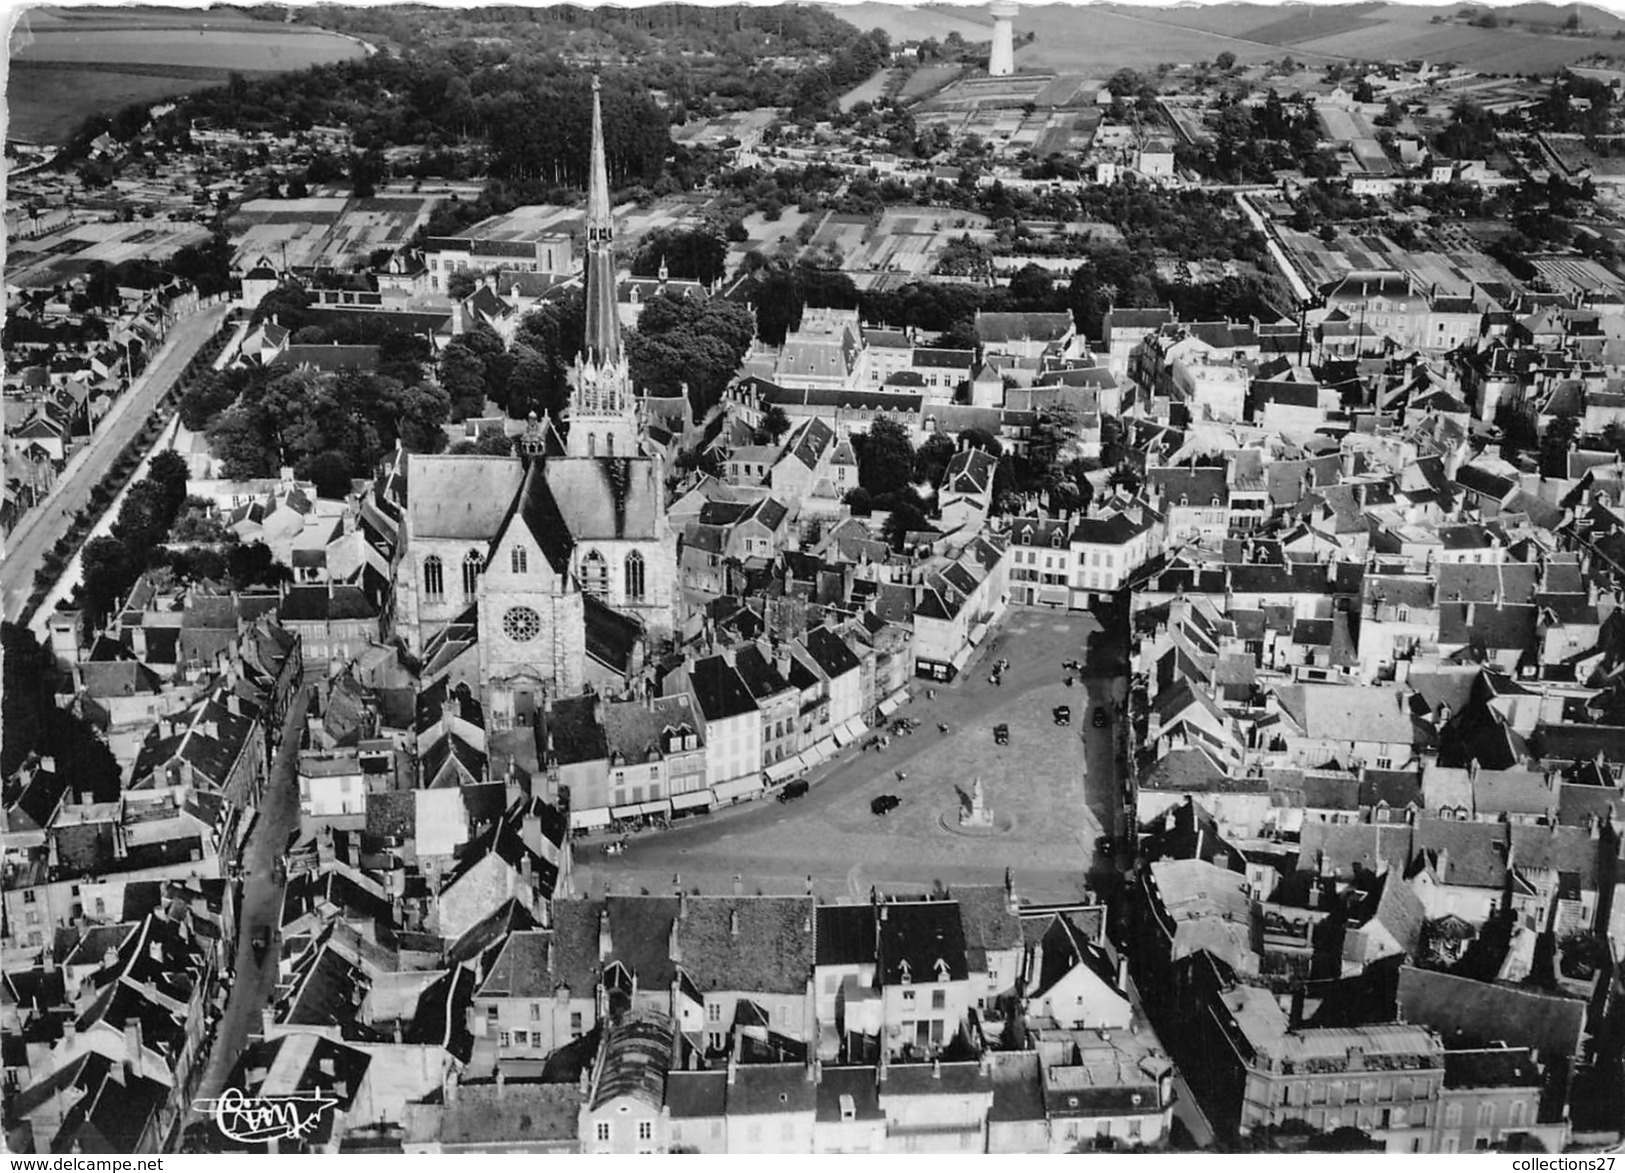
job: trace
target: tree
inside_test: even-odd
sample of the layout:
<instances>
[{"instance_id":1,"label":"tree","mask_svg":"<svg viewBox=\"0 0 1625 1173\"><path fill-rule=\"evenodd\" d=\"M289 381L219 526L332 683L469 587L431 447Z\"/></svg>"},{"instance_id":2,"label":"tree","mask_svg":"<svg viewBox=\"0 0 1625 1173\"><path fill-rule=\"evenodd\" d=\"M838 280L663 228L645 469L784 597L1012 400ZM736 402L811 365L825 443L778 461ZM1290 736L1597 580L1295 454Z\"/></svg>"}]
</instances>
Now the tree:
<instances>
[{"instance_id":1,"label":"tree","mask_svg":"<svg viewBox=\"0 0 1625 1173\"><path fill-rule=\"evenodd\" d=\"M628 335L626 343L631 374L638 386L672 392L686 385L695 417L702 417L717 403L736 374L756 332L748 308L733 301L715 297L683 298L662 292L644 303L637 330Z\"/></svg>"},{"instance_id":2,"label":"tree","mask_svg":"<svg viewBox=\"0 0 1625 1173\"><path fill-rule=\"evenodd\" d=\"M932 433L916 452L913 473L914 483L936 486L940 483L949 463L957 451L954 441L942 433Z\"/></svg>"},{"instance_id":3,"label":"tree","mask_svg":"<svg viewBox=\"0 0 1625 1173\"><path fill-rule=\"evenodd\" d=\"M906 488L914 466L914 451L907 432L901 424L883 417L875 420L862 440L858 455L860 484L876 498L889 497Z\"/></svg>"},{"instance_id":4,"label":"tree","mask_svg":"<svg viewBox=\"0 0 1625 1173\"><path fill-rule=\"evenodd\" d=\"M1218 69L1227 73L1235 67L1236 63L1236 56L1233 52L1225 51L1219 54L1215 60L1215 63Z\"/></svg>"},{"instance_id":5,"label":"tree","mask_svg":"<svg viewBox=\"0 0 1625 1173\"><path fill-rule=\"evenodd\" d=\"M458 455L510 456L514 454L514 439L501 431L484 431L476 439L462 441L455 444L448 450L451 455Z\"/></svg>"},{"instance_id":6,"label":"tree","mask_svg":"<svg viewBox=\"0 0 1625 1173\"><path fill-rule=\"evenodd\" d=\"M852 515L856 517L868 517L872 511L873 505L871 494L860 485L848 491L844 498L844 502L848 507Z\"/></svg>"},{"instance_id":7,"label":"tree","mask_svg":"<svg viewBox=\"0 0 1625 1173\"><path fill-rule=\"evenodd\" d=\"M982 428L972 427L960 431L959 440L971 447L985 451L998 458L1003 454L1002 443L989 432Z\"/></svg>"},{"instance_id":8,"label":"tree","mask_svg":"<svg viewBox=\"0 0 1625 1173\"><path fill-rule=\"evenodd\" d=\"M90 724L69 710L60 708L53 702L58 672L48 648L35 639L26 628L8 622L3 625L3 690L0 695L0 772L9 777L33 753L54 757L57 776L68 779L73 792L97 802L116 802L121 788L120 770L109 749Z\"/></svg>"},{"instance_id":9,"label":"tree","mask_svg":"<svg viewBox=\"0 0 1625 1173\"><path fill-rule=\"evenodd\" d=\"M1573 416L1559 416L1552 419L1540 441L1541 466L1543 475L1550 477L1567 477L1568 451L1573 447L1579 428L1579 421Z\"/></svg>"},{"instance_id":10,"label":"tree","mask_svg":"<svg viewBox=\"0 0 1625 1173\"><path fill-rule=\"evenodd\" d=\"M452 339L440 354L439 381L451 398L451 420L456 421L483 414L486 395L486 379L485 362L474 349L459 336Z\"/></svg>"},{"instance_id":11,"label":"tree","mask_svg":"<svg viewBox=\"0 0 1625 1173\"><path fill-rule=\"evenodd\" d=\"M182 424L192 432L203 432L216 416L234 403L239 391L236 381L227 373L209 370L195 378L182 397L179 412Z\"/></svg>"},{"instance_id":12,"label":"tree","mask_svg":"<svg viewBox=\"0 0 1625 1173\"><path fill-rule=\"evenodd\" d=\"M269 547L263 542L233 545L227 555L227 571L234 589L241 591L257 585L274 586L281 582L291 581L292 575L288 568L278 563Z\"/></svg>"},{"instance_id":13,"label":"tree","mask_svg":"<svg viewBox=\"0 0 1625 1173\"><path fill-rule=\"evenodd\" d=\"M348 459L342 452L327 450L302 460L296 467L296 473L300 480L313 481L318 497L341 500L348 498L352 490L352 476Z\"/></svg>"},{"instance_id":14,"label":"tree","mask_svg":"<svg viewBox=\"0 0 1625 1173\"><path fill-rule=\"evenodd\" d=\"M462 301L471 296L480 283L483 275L476 270L459 270L448 275L446 283L448 297L456 301Z\"/></svg>"},{"instance_id":15,"label":"tree","mask_svg":"<svg viewBox=\"0 0 1625 1173\"><path fill-rule=\"evenodd\" d=\"M671 278L694 280L709 285L725 274L728 242L711 226L696 228L657 228L645 237L632 264L632 275L640 277L655 277L664 263Z\"/></svg>"},{"instance_id":16,"label":"tree","mask_svg":"<svg viewBox=\"0 0 1625 1173\"><path fill-rule=\"evenodd\" d=\"M899 494L890 504L890 512L883 527L883 536L895 551L901 552L904 548L907 534L930 529L926 516L913 499L911 494Z\"/></svg>"},{"instance_id":17,"label":"tree","mask_svg":"<svg viewBox=\"0 0 1625 1173\"><path fill-rule=\"evenodd\" d=\"M772 443L778 444L782 436L790 430L791 423L783 408L776 404L771 404L763 411L761 430L766 433Z\"/></svg>"}]
</instances>

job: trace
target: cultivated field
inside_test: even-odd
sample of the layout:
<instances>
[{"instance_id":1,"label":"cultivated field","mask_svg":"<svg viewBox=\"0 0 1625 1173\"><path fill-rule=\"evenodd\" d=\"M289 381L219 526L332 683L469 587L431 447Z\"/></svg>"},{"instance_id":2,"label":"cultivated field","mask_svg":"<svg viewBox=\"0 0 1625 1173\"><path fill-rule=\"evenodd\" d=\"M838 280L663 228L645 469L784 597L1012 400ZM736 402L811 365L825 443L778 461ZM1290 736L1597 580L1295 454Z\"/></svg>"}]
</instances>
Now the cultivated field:
<instances>
[{"instance_id":1,"label":"cultivated field","mask_svg":"<svg viewBox=\"0 0 1625 1173\"><path fill-rule=\"evenodd\" d=\"M1162 63L1192 63L1211 60L1227 50L1243 63L1279 58L1283 53L1278 46L1203 29L1181 27L1177 20L1186 10L1053 4L1022 9L1015 21L1016 33L1036 32L1036 40L1016 50L1016 63L1018 70L1057 70L1107 78L1120 67L1148 69ZM1329 60L1326 55L1294 49L1291 55L1312 65Z\"/></svg>"},{"instance_id":2,"label":"cultivated field","mask_svg":"<svg viewBox=\"0 0 1625 1173\"><path fill-rule=\"evenodd\" d=\"M969 43L990 41L992 22L985 9L976 7L922 6L916 7L885 3L827 4L829 9L861 30L882 29L895 41L918 40L929 38L944 39L951 32L957 31Z\"/></svg>"},{"instance_id":3,"label":"cultivated field","mask_svg":"<svg viewBox=\"0 0 1625 1173\"><path fill-rule=\"evenodd\" d=\"M1434 15L1448 10L1422 5L1366 3L1354 5L1298 6L1289 10L1255 4L1107 9L1189 32L1220 34L1254 46L1261 52L1245 53L1234 45L1214 45L1203 57L1210 59L1222 48L1229 48L1243 61L1279 56L1284 49L1297 59L1313 64L1316 57L1370 60L1425 60L1494 73L1548 72L1612 47L1608 37L1621 26L1619 18L1598 9L1580 11L1584 27L1598 29L1601 37L1563 36L1554 31L1569 9L1550 8L1536 31L1523 23L1543 15L1532 6L1498 11L1521 22L1517 28L1482 29L1455 22L1431 23Z\"/></svg>"},{"instance_id":4,"label":"cultivated field","mask_svg":"<svg viewBox=\"0 0 1625 1173\"><path fill-rule=\"evenodd\" d=\"M19 20L11 39L11 72L6 95L9 114L8 137L31 141L62 141L88 116L134 102L149 102L224 83L231 72L258 73L289 71L361 56L365 50L358 41L322 30L253 20L230 10L84 8L31 10Z\"/></svg>"}]
</instances>

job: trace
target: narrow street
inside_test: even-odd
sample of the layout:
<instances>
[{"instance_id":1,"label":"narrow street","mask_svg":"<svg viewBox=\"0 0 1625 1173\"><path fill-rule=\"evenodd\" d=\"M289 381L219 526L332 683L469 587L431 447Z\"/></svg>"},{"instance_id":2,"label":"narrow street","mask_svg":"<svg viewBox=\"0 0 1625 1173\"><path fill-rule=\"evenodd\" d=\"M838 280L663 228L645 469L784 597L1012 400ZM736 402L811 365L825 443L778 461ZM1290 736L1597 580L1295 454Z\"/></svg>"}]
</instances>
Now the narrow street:
<instances>
[{"instance_id":1,"label":"narrow street","mask_svg":"<svg viewBox=\"0 0 1625 1173\"><path fill-rule=\"evenodd\" d=\"M259 1031L261 1009L267 1005L276 986L278 942L274 930L280 916L283 886L276 881L276 865L299 818L296 760L304 728L309 687L301 688L290 705L265 791L265 797L244 853L245 878L234 981L225 1013L218 1026L207 1069L197 1094L198 1099L217 1096L251 1033ZM257 962L252 949L253 928L263 924L273 927L272 943L263 964Z\"/></svg>"},{"instance_id":2,"label":"narrow street","mask_svg":"<svg viewBox=\"0 0 1625 1173\"><path fill-rule=\"evenodd\" d=\"M26 514L4 541L4 557L0 561L0 598L5 618L15 619L22 610L32 590L34 575L45 555L67 529L69 517L88 504L92 490L115 461L118 454L145 426L155 406L232 309L230 302L204 309L176 323L146 370L114 404L81 451L75 454L45 500Z\"/></svg>"}]
</instances>

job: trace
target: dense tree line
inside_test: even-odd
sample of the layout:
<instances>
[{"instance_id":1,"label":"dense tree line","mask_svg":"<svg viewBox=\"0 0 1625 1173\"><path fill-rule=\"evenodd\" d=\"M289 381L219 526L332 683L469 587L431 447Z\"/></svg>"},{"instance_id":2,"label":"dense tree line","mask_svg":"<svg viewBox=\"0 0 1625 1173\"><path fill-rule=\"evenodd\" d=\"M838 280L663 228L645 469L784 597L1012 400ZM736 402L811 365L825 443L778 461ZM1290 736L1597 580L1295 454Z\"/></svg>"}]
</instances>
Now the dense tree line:
<instances>
[{"instance_id":1,"label":"dense tree line","mask_svg":"<svg viewBox=\"0 0 1625 1173\"><path fill-rule=\"evenodd\" d=\"M686 386L695 418L701 418L717 403L736 374L753 340L754 327L749 310L739 303L718 297L683 298L666 292L648 300L641 310L637 329L628 333L626 343L632 377L636 387L669 394Z\"/></svg>"},{"instance_id":2,"label":"dense tree line","mask_svg":"<svg viewBox=\"0 0 1625 1173\"><path fill-rule=\"evenodd\" d=\"M113 756L90 723L68 709L58 707L54 700L62 675L48 647L41 644L25 626L7 621L0 630L0 662L3 666L3 684L0 688L0 774L9 779L32 753L52 757L57 776L67 779L72 792L88 800L99 802L117 801L121 788L121 772ZM12 797L8 786L7 803Z\"/></svg>"},{"instance_id":3,"label":"dense tree line","mask_svg":"<svg viewBox=\"0 0 1625 1173\"><path fill-rule=\"evenodd\" d=\"M1261 106L1251 107L1234 102L1228 94L1222 95L1210 122L1212 138L1194 145L1182 145L1176 152L1181 163L1209 179L1227 183L1272 182L1275 170L1296 169L1313 178L1338 173L1335 158L1323 148L1319 122L1312 106L1301 95L1287 102L1272 88Z\"/></svg>"},{"instance_id":4,"label":"dense tree line","mask_svg":"<svg viewBox=\"0 0 1625 1173\"><path fill-rule=\"evenodd\" d=\"M222 460L228 477L243 478L272 475L284 464L292 466L301 477L308 477L313 468L333 468L339 460L349 477L366 477L398 440L408 451L434 452L444 445L443 426L451 412L448 392L433 382L409 384L383 374L357 372L323 373L295 370L265 372L249 380L231 405L212 417L205 430L212 451Z\"/></svg>"},{"instance_id":5,"label":"dense tree line","mask_svg":"<svg viewBox=\"0 0 1625 1173\"><path fill-rule=\"evenodd\" d=\"M110 534L88 542L82 556L83 577L80 598L86 632L97 630L114 607L123 599L147 565L147 555L164 541L186 498L187 469L184 459L170 450L155 455L149 466L147 476L129 487Z\"/></svg>"}]
</instances>

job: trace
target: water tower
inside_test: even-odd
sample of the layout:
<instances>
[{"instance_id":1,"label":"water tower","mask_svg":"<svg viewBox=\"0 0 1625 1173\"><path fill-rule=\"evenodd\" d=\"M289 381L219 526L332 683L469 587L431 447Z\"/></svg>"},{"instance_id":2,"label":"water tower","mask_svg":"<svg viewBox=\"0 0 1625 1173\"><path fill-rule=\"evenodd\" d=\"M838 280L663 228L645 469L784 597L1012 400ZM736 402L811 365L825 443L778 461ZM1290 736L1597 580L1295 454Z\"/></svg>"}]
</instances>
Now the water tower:
<instances>
[{"instance_id":1,"label":"water tower","mask_svg":"<svg viewBox=\"0 0 1625 1173\"><path fill-rule=\"evenodd\" d=\"M1009 0L1000 0L989 7L994 21L994 26L988 70L991 77L1010 76L1014 71L1013 20L1018 10L1017 5Z\"/></svg>"}]
</instances>

